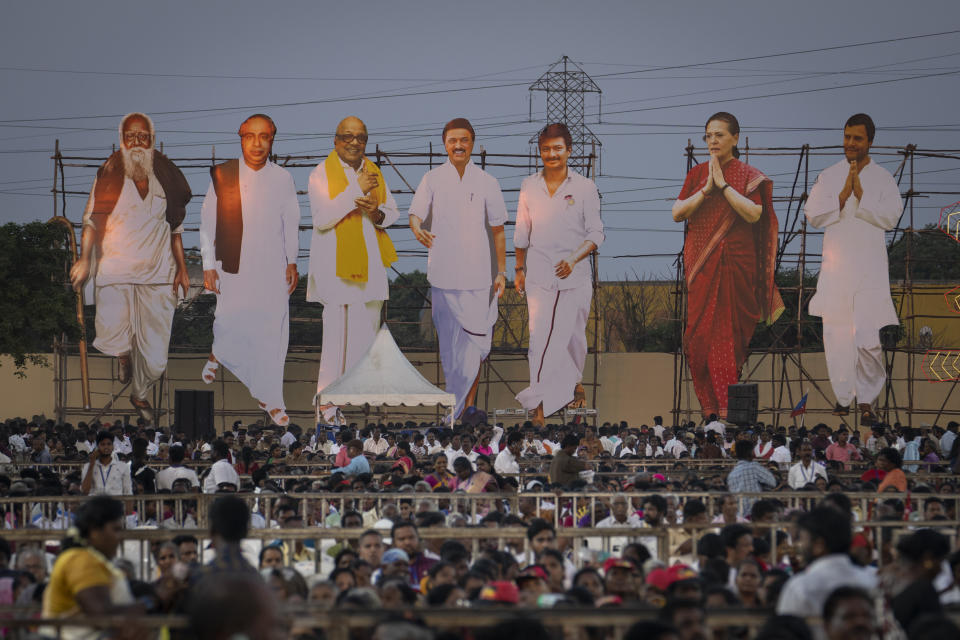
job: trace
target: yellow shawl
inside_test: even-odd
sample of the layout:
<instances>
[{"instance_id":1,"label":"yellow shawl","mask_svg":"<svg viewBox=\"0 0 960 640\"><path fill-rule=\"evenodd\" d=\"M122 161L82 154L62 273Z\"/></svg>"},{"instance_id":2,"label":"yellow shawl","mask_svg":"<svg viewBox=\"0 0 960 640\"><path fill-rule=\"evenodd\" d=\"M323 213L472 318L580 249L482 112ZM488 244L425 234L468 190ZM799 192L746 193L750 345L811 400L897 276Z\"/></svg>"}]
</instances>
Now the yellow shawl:
<instances>
[{"instance_id":1,"label":"yellow shawl","mask_svg":"<svg viewBox=\"0 0 960 640\"><path fill-rule=\"evenodd\" d=\"M366 282L368 278L368 256L362 229L362 215L358 209L354 209L338 222L335 226L337 244L336 265L336 276L356 282ZM335 150L325 159L325 168L328 184L328 192L331 200L335 198L347 188L348 182L344 169ZM393 243L384 229L376 228L376 236L383 266L388 267L398 259ZM374 190L380 205L386 203L386 191L385 182L379 167L364 157L365 171L374 174L378 179L378 185Z\"/></svg>"}]
</instances>

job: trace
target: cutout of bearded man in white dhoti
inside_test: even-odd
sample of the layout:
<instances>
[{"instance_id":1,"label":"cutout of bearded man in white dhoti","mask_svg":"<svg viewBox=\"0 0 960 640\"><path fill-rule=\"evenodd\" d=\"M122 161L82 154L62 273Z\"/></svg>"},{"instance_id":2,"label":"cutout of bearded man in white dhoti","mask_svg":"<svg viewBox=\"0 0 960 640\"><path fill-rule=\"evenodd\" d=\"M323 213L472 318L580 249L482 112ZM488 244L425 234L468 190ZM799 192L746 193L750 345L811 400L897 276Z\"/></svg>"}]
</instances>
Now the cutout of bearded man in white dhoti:
<instances>
[{"instance_id":1,"label":"cutout of bearded man in white dhoti","mask_svg":"<svg viewBox=\"0 0 960 640\"><path fill-rule=\"evenodd\" d=\"M886 380L879 330L884 326L900 324L891 298L885 232L894 228L903 211L903 204L897 183L888 171L871 160L869 153L876 127L869 115L860 113L850 117L844 127L844 159L822 171L810 193L804 212L811 226L824 229L822 261L816 292L809 304L809 314L822 317L824 346L829 378L836 397L835 415L848 415L850 403L856 398L862 425L872 425L876 420L872 405L882 390Z\"/></svg>"},{"instance_id":2,"label":"cutout of bearded man in white dhoti","mask_svg":"<svg viewBox=\"0 0 960 640\"><path fill-rule=\"evenodd\" d=\"M497 179L476 166L470 159L475 139L474 129L466 118L456 118L445 125L442 136L449 161L428 172L421 181L411 202L409 213L410 227L419 242L428 248L428 280L431 285L432 319L437 332L440 355L447 391L456 395L456 405L453 415L459 417L474 403L479 380L480 364L489 354L497 311L497 301L505 289L506 265L504 226L508 215ZM496 277L492 278L492 269L488 227L492 236L496 258ZM429 231L422 226L429 217L431 226ZM491 279L494 290L491 297Z\"/></svg>"},{"instance_id":3,"label":"cutout of bearded man in white dhoti","mask_svg":"<svg viewBox=\"0 0 960 640\"><path fill-rule=\"evenodd\" d=\"M565 124L557 123L546 126L539 135L538 146L544 165L543 170L525 179L521 186L514 237L516 255L515 284L517 291L527 298L529 317L529 359L530 386L519 393L517 399L525 409L536 411L533 423L542 427L545 418L568 404L584 406L585 395L581 380L587 348L586 327L592 296L591 266L585 259L602 244L604 237L598 190L593 181L567 168L573 139Z\"/></svg>"},{"instance_id":4,"label":"cutout of bearded man in white dhoti","mask_svg":"<svg viewBox=\"0 0 960 640\"><path fill-rule=\"evenodd\" d=\"M120 147L99 169L84 212L80 255L70 274L74 287L79 289L91 274L95 277L96 335L93 346L104 353L119 358L119 382L131 385L130 402L145 420L153 420L152 408L147 398L148 393L165 372L172 324L179 288L185 297L190 287L181 236L186 205L192 196L188 183L180 170L155 148L155 132L152 120L143 113L130 113L120 123Z\"/></svg>"},{"instance_id":5,"label":"cutout of bearded man in white dhoti","mask_svg":"<svg viewBox=\"0 0 960 640\"><path fill-rule=\"evenodd\" d=\"M201 374L205 383L212 383L221 363L245 385L276 425L285 426L289 423L283 398L284 367L289 337L289 296L297 286L298 229L300 213L294 180L289 171L268 160L277 128L268 115L256 114L244 120L239 131L243 157L214 166L211 170L212 180L202 205L200 234L205 289L217 294L212 350Z\"/></svg>"}]
</instances>

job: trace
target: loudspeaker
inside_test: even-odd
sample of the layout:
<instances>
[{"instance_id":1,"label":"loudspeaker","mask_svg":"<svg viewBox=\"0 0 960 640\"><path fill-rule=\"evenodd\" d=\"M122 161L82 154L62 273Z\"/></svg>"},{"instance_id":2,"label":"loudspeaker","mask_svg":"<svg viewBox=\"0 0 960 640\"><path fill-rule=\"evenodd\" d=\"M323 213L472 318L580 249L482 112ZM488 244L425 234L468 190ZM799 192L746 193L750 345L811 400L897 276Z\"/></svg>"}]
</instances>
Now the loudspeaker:
<instances>
[{"instance_id":1,"label":"loudspeaker","mask_svg":"<svg viewBox=\"0 0 960 640\"><path fill-rule=\"evenodd\" d=\"M755 382L746 384L736 384L728 386L728 402L727 421L740 426L748 426L756 423L758 410L758 386Z\"/></svg>"},{"instance_id":2,"label":"loudspeaker","mask_svg":"<svg viewBox=\"0 0 960 640\"><path fill-rule=\"evenodd\" d=\"M189 439L194 440L200 437L209 439L215 434L214 423L214 391L187 390L175 390L175 430L184 432Z\"/></svg>"}]
</instances>

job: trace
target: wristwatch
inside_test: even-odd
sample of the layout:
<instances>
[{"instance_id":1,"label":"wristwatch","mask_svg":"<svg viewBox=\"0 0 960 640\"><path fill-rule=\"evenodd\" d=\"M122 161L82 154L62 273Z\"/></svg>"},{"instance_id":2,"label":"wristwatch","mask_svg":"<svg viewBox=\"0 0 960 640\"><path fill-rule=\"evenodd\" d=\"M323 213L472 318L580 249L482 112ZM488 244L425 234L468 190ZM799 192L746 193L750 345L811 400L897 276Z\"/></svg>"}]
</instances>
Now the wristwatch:
<instances>
[{"instance_id":1,"label":"wristwatch","mask_svg":"<svg viewBox=\"0 0 960 640\"><path fill-rule=\"evenodd\" d=\"M506 271L500 271L499 273L498 271L498 276L503 276L505 279L507 275Z\"/></svg>"}]
</instances>

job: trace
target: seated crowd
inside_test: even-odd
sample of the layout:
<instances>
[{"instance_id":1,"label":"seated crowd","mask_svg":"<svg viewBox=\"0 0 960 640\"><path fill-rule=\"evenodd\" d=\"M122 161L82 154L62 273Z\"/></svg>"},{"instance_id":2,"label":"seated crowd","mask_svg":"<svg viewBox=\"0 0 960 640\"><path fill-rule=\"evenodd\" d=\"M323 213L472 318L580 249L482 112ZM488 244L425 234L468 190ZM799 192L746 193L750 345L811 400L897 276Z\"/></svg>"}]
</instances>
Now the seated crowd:
<instances>
[{"instance_id":1,"label":"seated crowd","mask_svg":"<svg viewBox=\"0 0 960 640\"><path fill-rule=\"evenodd\" d=\"M325 638L325 628L297 618L291 611L381 611L389 617L374 627L351 630L352 638L367 638L558 637L559 630L534 619L479 629L426 626L419 617L434 608L630 610L639 621L626 631L606 626L563 627L562 634L584 640L738 638L959 638L950 608L960 602L960 569L954 472L959 459L956 421L943 428L875 424L866 440L843 427L732 427L712 416L701 424L605 425L489 426L481 411L450 430L414 423L283 430L239 423L212 442L144 424L58 424L41 418L8 420L0 429L0 499L6 529L62 529L67 536L59 543L0 543L0 604L18 604L45 618L86 614L187 614L191 629L162 630L168 634L201 638ZM171 529L167 539L152 540L144 559L124 530ZM743 613L742 624L713 624L706 613ZM118 637L146 637L147 630L134 623L113 633ZM314 539L283 532L312 529L333 532ZM55 637L56 629L40 627L36 637ZM141 496L143 500L119 502L123 495Z\"/></svg>"}]
</instances>

